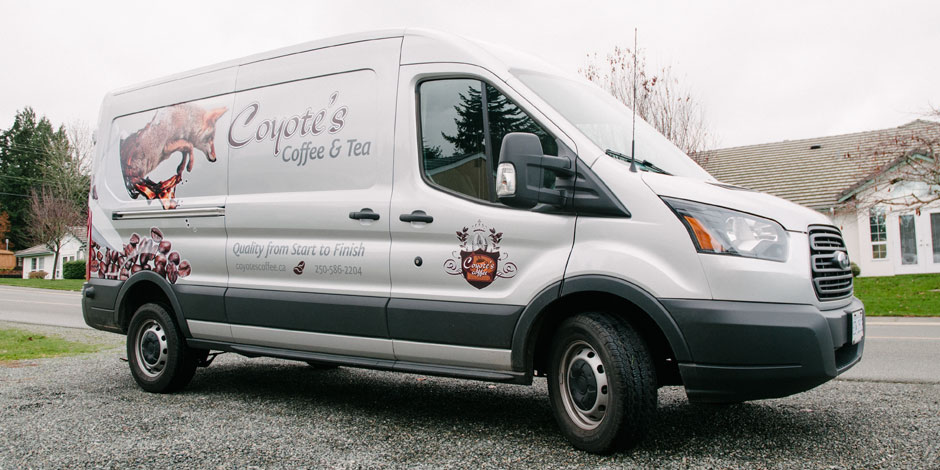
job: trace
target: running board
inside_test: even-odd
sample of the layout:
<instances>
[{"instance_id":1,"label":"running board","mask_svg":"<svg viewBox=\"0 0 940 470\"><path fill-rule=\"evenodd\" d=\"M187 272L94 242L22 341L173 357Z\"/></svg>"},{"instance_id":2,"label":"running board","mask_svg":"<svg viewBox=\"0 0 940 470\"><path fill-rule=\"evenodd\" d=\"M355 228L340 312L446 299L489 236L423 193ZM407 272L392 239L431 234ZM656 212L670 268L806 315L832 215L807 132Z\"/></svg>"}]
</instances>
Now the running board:
<instances>
[{"instance_id":1,"label":"running board","mask_svg":"<svg viewBox=\"0 0 940 470\"><path fill-rule=\"evenodd\" d=\"M272 357L290 360L319 362L351 367L412 373L455 378L527 385L532 384L532 377L527 374L518 372L496 371L463 367L427 364L381 359L364 358L360 357L318 353L251 345L231 344L222 342L193 339L187 339L187 344L191 347L201 349L231 351L247 357Z\"/></svg>"}]
</instances>

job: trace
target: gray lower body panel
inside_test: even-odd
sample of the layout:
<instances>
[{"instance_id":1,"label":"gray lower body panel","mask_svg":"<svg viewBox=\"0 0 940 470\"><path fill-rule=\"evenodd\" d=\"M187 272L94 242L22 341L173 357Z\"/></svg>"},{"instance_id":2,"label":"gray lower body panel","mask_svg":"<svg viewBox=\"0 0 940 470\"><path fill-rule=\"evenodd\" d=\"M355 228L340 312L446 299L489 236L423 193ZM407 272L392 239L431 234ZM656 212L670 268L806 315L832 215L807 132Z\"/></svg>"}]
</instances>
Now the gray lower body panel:
<instances>
[{"instance_id":1,"label":"gray lower body panel","mask_svg":"<svg viewBox=\"0 0 940 470\"><path fill-rule=\"evenodd\" d=\"M865 339L853 345L850 338L852 312L863 311L863 305L856 298L845 308L823 311L809 305L665 299L663 303L679 326L690 351L692 361L680 363L679 368L689 399L697 401L726 402L782 397L810 389L832 379L856 364L861 359Z\"/></svg>"},{"instance_id":2,"label":"gray lower body panel","mask_svg":"<svg viewBox=\"0 0 940 470\"><path fill-rule=\"evenodd\" d=\"M193 339L228 342L236 346L248 345L342 356L359 356L364 358L401 361L459 367L464 367L498 371L511 371L510 349L485 348L369 337L342 335L219 323L194 320L187 320Z\"/></svg>"}]
</instances>

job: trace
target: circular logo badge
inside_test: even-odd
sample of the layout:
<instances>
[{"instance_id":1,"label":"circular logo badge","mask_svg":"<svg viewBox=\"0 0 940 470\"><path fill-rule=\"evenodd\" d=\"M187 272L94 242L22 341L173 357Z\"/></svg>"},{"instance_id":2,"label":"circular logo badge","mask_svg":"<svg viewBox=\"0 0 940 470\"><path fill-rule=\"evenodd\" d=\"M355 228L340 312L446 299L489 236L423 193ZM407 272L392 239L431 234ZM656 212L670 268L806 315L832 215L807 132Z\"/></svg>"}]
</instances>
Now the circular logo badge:
<instances>
[{"instance_id":1,"label":"circular logo badge","mask_svg":"<svg viewBox=\"0 0 940 470\"><path fill-rule=\"evenodd\" d=\"M844 270L849 269L850 265L850 261L847 254L842 251L838 251L833 254L832 260L832 264Z\"/></svg>"}]
</instances>

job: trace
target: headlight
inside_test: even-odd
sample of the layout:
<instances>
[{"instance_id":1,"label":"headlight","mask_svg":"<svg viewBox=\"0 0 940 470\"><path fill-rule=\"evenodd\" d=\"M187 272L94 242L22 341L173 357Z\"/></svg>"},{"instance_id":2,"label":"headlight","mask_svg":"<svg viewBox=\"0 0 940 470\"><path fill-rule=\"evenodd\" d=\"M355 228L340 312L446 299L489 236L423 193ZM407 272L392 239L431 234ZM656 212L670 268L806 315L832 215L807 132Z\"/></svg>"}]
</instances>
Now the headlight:
<instances>
[{"instance_id":1,"label":"headlight","mask_svg":"<svg viewBox=\"0 0 940 470\"><path fill-rule=\"evenodd\" d=\"M788 256L788 235L781 225L772 220L715 206L684 200L663 197L663 199L677 215L688 230L699 253L708 253L730 255L763 259L775 261L785 261Z\"/></svg>"}]
</instances>

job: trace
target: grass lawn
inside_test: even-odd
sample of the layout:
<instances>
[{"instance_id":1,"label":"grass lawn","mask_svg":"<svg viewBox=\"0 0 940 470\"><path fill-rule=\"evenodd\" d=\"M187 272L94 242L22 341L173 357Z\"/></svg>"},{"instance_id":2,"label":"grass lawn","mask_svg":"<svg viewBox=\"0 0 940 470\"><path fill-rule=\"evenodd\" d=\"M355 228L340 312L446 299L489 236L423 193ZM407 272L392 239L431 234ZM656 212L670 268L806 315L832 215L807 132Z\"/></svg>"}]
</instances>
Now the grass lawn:
<instances>
[{"instance_id":1,"label":"grass lawn","mask_svg":"<svg viewBox=\"0 0 940 470\"><path fill-rule=\"evenodd\" d=\"M64 279L56 280L34 279L0 278L0 285L5 285L23 287L29 287L51 289L59 290L80 291L85 279Z\"/></svg>"},{"instance_id":2,"label":"grass lawn","mask_svg":"<svg viewBox=\"0 0 940 470\"><path fill-rule=\"evenodd\" d=\"M71 355L95 352L102 349L104 345L98 345L68 341L54 336L47 336L17 329L0 329L0 361L30 359Z\"/></svg>"},{"instance_id":3,"label":"grass lawn","mask_svg":"<svg viewBox=\"0 0 940 470\"><path fill-rule=\"evenodd\" d=\"M865 306L867 315L878 316L940 316L940 274L916 274L879 277L860 277L855 279L855 295L862 300Z\"/></svg>"}]
</instances>

